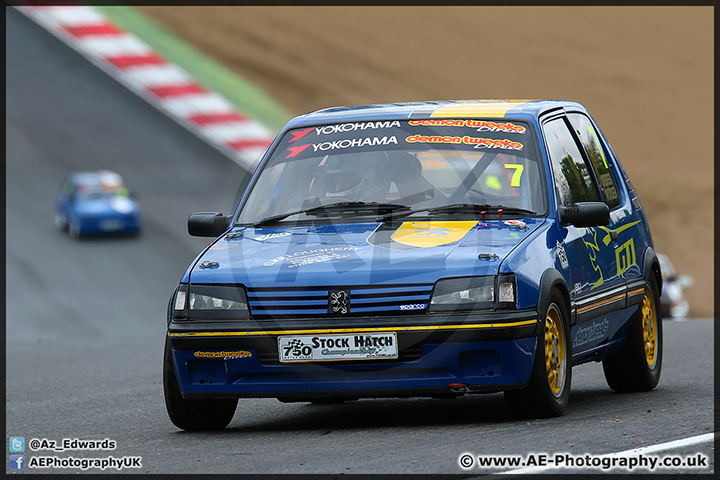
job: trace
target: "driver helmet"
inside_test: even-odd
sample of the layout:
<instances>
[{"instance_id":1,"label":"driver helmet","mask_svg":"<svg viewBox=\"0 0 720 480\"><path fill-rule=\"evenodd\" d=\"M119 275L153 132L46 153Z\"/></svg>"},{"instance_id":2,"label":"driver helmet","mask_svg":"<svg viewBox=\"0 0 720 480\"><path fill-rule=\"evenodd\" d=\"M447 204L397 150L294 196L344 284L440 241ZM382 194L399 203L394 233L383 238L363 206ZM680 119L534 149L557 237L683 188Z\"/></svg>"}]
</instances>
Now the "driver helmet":
<instances>
[{"instance_id":1,"label":"driver helmet","mask_svg":"<svg viewBox=\"0 0 720 480\"><path fill-rule=\"evenodd\" d=\"M352 200L362 200L385 201L385 196L388 192L390 187L390 171L387 155L383 152L367 152L369 153L337 155L328 158L325 167L327 179L326 197L340 197Z\"/></svg>"}]
</instances>

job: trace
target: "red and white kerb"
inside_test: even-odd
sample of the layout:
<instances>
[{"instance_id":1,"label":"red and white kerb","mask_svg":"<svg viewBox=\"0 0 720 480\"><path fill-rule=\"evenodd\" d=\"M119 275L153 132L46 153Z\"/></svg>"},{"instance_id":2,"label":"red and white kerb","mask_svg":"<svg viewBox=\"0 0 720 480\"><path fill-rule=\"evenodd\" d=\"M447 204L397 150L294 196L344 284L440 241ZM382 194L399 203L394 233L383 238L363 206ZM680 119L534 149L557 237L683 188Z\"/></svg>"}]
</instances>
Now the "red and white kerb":
<instances>
[{"instance_id":1,"label":"red and white kerb","mask_svg":"<svg viewBox=\"0 0 720 480\"><path fill-rule=\"evenodd\" d=\"M233 104L216 92L208 90L196 82L185 70L166 60L143 41L113 24L97 10L88 6L23 6L16 8L43 27L119 81L197 135L229 156L244 168L252 171L274 137L274 133L263 125L240 112Z\"/></svg>"}]
</instances>

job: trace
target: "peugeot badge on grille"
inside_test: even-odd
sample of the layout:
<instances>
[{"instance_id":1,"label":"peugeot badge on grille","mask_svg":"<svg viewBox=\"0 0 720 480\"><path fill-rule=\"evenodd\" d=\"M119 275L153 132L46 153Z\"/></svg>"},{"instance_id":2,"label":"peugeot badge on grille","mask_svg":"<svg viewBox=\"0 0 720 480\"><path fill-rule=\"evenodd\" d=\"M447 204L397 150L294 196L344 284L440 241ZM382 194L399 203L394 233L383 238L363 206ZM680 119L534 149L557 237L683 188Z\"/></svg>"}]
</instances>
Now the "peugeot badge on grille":
<instances>
[{"instance_id":1,"label":"peugeot badge on grille","mask_svg":"<svg viewBox=\"0 0 720 480\"><path fill-rule=\"evenodd\" d=\"M336 290L334 291L329 291L329 314L347 314L350 309L350 294L349 290Z\"/></svg>"}]
</instances>

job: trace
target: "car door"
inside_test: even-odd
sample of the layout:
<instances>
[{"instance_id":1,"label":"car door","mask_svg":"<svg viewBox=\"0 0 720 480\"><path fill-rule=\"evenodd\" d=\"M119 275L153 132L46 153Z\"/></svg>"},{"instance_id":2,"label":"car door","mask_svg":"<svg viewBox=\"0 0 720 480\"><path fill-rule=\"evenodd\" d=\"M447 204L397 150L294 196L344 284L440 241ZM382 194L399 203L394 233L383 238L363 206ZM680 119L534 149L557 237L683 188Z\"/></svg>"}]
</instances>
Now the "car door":
<instances>
[{"instance_id":1,"label":"car door","mask_svg":"<svg viewBox=\"0 0 720 480\"><path fill-rule=\"evenodd\" d=\"M560 263L565 280L570 289L572 312L573 358L604 343L620 325L620 319L613 314L625 306L625 287L622 278L616 275L613 246L605 243L606 238L613 239L609 236L610 226L579 228L570 225L560 228L563 241L557 240L558 257L565 259ZM543 122L543 129L554 179L558 206L569 207L578 202L601 202L603 198L598 187L595 173L571 124L566 116L560 115Z\"/></svg>"},{"instance_id":2,"label":"car door","mask_svg":"<svg viewBox=\"0 0 720 480\"><path fill-rule=\"evenodd\" d=\"M638 261L643 243L642 235L643 219L632 207L630 200L620 187L622 178L612 155L606 151L600 139L600 134L587 115L579 112L574 112L567 115L580 142L594 172L603 201L607 204L611 212L610 225L597 227L601 232L601 248L611 247L613 252L605 255L608 265L605 276L610 284L619 284L642 278L642 274Z\"/></svg>"}]
</instances>

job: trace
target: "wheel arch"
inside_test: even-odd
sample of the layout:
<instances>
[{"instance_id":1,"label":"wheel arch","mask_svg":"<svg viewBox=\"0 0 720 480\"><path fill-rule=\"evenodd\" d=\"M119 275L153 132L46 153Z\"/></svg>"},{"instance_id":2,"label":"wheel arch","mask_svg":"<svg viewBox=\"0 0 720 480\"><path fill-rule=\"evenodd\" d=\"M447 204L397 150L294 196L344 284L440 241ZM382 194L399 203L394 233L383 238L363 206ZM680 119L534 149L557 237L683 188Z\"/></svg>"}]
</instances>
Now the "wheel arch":
<instances>
[{"instance_id":1,"label":"wheel arch","mask_svg":"<svg viewBox=\"0 0 720 480\"><path fill-rule=\"evenodd\" d=\"M557 289L565 301L566 313L571 325L575 322L571 314L571 305L570 301L569 290L565 281L561 274L556 269L547 269L542 275L540 280L538 304L538 316L542 316L548 307L550 295L553 289ZM539 321L536 334L539 334L545 323Z\"/></svg>"},{"instance_id":2,"label":"wheel arch","mask_svg":"<svg viewBox=\"0 0 720 480\"><path fill-rule=\"evenodd\" d=\"M662 293L663 279L660 264L656 253L652 247L648 247L644 253L643 266L643 278L647 280L652 275L654 275L658 286L658 294Z\"/></svg>"},{"instance_id":3,"label":"wheel arch","mask_svg":"<svg viewBox=\"0 0 720 480\"><path fill-rule=\"evenodd\" d=\"M173 303L176 297L177 293L179 289L179 285L178 285L172 294L168 302L167 313L167 322L168 326L171 322L173 317Z\"/></svg>"}]
</instances>

